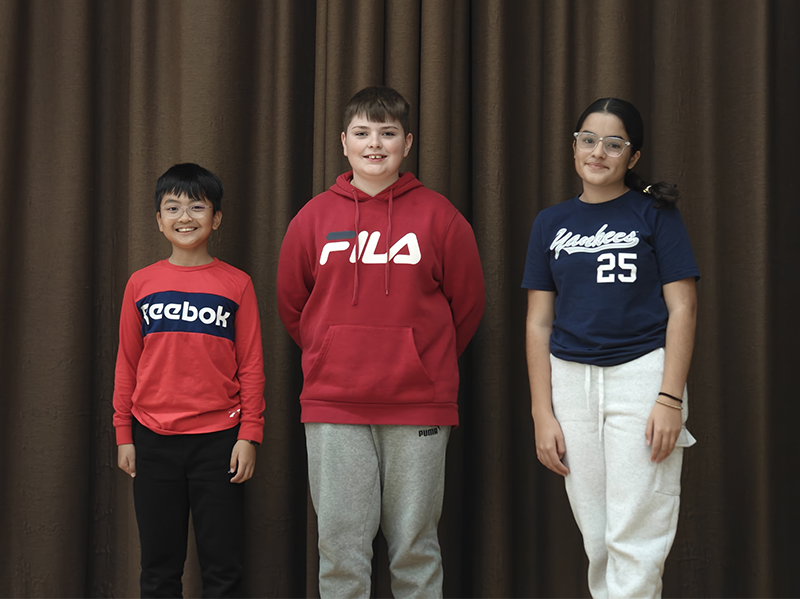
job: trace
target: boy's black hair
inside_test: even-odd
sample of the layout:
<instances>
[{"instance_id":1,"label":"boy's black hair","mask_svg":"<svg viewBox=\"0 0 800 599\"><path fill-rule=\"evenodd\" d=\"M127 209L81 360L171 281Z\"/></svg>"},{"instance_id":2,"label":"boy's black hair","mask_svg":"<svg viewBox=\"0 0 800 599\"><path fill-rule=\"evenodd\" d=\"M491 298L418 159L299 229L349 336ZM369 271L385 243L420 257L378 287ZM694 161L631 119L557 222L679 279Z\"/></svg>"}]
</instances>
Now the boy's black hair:
<instances>
[{"instance_id":1,"label":"boy's black hair","mask_svg":"<svg viewBox=\"0 0 800 599\"><path fill-rule=\"evenodd\" d=\"M174 165L158 178L156 187L155 198L156 213L160 211L162 197L169 192L178 195L185 194L193 200L206 200L210 202L214 213L221 210L221 202L223 194L223 187L219 178L208 170L194 163L184 163Z\"/></svg>"},{"instance_id":2,"label":"boy's black hair","mask_svg":"<svg viewBox=\"0 0 800 599\"><path fill-rule=\"evenodd\" d=\"M400 93L391 88L380 86L374 86L362 89L353 96L345 107L343 119L343 127L342 131L346 133L350 124L355 117L363 115L370 122L378 122L398 121L403 129L404 136L410 132L409 121L410 105Z\"/></svg>"}]
</instances>

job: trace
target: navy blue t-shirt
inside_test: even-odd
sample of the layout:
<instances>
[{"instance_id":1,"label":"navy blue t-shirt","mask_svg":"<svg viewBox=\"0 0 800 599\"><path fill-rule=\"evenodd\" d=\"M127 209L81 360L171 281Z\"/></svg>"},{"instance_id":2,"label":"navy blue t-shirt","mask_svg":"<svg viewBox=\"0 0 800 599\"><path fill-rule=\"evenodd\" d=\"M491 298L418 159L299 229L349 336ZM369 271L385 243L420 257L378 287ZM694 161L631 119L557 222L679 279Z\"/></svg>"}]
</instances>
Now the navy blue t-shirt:
<instances>
[{"instance_id":1,"label":"navy blue t-shirt","mask_svg":"<svg viewBox=\"0 0 800 599\"><path fill-rule=\"evenodd\" d=\"M550 353L564 360L600 366L611 366L627 362L665 345L668 312L662 294L662 285L690 277L700 277L683 221L677 208L654 208L653 199L632 190L611 201L597 204L584 203L577 197L539 212L532 227L522 288L555 291L555 317L550 343Z\"/></svg>"}]
</instances>

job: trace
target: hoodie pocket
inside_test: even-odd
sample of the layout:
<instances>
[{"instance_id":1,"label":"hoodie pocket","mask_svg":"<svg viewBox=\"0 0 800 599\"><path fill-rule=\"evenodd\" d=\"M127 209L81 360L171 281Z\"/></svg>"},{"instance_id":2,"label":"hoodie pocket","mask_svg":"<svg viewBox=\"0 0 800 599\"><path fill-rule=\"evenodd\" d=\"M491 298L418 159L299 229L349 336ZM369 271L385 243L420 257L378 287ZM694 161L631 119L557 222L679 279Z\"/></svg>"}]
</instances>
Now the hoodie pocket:
<instances>
[{"instance_id":1,"label":"hoodie pocket","mask_svg":"<svg viewBox=\"0 0 800 599\"><path fill-rule=\"evenodd\" d=\"M328 330L319 355L306 375L302 397L306 399L367 403L424 403L434 401L434 383L424 368L414 342L413 331L410 327L388 326L332 325Z\"/></svg>"}]
</instances>

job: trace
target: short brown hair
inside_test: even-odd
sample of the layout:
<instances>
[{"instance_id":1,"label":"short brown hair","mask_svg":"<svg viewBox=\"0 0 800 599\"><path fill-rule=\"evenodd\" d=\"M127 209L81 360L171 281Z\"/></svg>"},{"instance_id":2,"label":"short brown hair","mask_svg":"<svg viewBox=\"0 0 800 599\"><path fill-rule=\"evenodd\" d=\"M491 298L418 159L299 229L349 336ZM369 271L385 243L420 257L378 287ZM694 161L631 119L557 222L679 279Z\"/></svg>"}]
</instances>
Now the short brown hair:
<instances>
[{"instance_id":1,"label":"short brown hair","mask_svg":"<svg viewBox=\"0 0 800 599\"><path fill-rule=\"evenodd\" d=\"M354 118L363 114L369 122L379 122L398 121L402 127L405 136L409 133L409 117L410 105L400 93L391 88L380 86L366 87L355 94L345 107L343 122L343 131L345 132Z\"/></svg>"}]
</instances>

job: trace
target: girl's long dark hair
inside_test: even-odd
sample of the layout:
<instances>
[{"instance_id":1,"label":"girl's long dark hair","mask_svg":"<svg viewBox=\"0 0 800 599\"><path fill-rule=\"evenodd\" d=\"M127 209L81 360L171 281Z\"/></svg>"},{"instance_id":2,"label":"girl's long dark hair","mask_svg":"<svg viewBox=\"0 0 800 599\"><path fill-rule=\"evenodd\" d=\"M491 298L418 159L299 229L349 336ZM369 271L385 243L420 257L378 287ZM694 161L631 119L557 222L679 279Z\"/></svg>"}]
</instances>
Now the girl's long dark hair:
<instances>
[{"instance_id":1,"label":"girl's long dark hair","mask_svg":"<svg viewBox=\"0 0 800 599\"><path fill-rule=\"evenodd\" d=\"M616 98L604 98L594 101L581 115L574 131L580 132L586 118L592 113L607 113L616 116L622 121L631 143L631 156L640 150L644 141L644 127L642 119L637 109L629 102ZM677 185L664 182L650 183L645 181L630 168L625 175L624 184L631 189L649 195L654 199L656 207L673 207L680 197Z\"/></svg>"}]
</instances>

